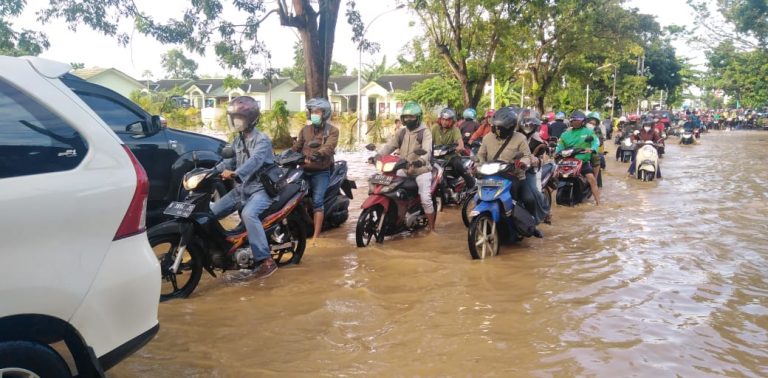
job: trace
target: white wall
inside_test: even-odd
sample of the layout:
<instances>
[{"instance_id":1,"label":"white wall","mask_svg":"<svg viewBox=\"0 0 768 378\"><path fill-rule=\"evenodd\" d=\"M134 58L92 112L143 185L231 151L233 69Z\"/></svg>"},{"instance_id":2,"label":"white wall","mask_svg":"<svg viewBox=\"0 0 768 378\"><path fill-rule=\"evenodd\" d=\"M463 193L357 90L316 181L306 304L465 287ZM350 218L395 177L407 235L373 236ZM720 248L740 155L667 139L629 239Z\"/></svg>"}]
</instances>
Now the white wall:
<instances>
[{"instance_id":1,"label":"white wall","mask_svg":"<svg viewBox=\"0 0 768 378\"><path fill-rule=\"evenodd\" d=\"M89 82L101 85L110 89L111 89L127 98L130 98L130 94L134 91L146 88L145 86L137 86L136 82L128 79L120 75L110 72L106 72L95 76L87 80Z\"/></svg>"}]
</instances>

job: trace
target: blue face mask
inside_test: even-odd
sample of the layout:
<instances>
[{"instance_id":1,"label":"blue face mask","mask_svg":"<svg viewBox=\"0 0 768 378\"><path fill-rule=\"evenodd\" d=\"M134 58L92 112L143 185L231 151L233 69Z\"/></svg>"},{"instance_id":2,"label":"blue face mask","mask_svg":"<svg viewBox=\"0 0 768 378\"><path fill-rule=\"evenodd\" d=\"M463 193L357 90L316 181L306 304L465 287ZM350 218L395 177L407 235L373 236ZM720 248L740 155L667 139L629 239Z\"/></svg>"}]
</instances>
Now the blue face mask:
<instances>
[{"instance_id":1,"label":"blue face mask","mask_svg":"<svg viewBox=\"0 0 768 378\"><path fill-rule=\"evenodd\" d=\"M316 126L321 124L322 120L322 119L321 115L315 114L311 114L310 117L311 123Z\"/></svg>"}]
</instances>

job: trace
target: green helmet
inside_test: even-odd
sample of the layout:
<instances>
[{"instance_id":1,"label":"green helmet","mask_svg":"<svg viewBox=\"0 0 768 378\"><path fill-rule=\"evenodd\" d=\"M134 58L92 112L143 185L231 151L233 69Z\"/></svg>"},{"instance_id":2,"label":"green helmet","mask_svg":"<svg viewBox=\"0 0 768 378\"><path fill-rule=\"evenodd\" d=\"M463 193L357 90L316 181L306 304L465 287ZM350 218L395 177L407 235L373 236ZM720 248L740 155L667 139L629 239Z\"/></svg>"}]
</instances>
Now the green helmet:
<instances>
[{"instance_id":1,"label":"green helmet","mask_svg":"<svg viewBox=\"0 0 768 378\"><path fill-rule=\"evenodd\" d=\"M588 121L590 119L594 119L598 121L598 124L602 122L599 112L593 111L591 112L589 112L586 117L586 121Z\"/></svg>"},{"instance_id":2,"label":"green helmet","mask_svg":"<svg viewBox=\"0 0 768 378\"><path fill-rule=\"evenodd\" d=\"M412 130L416 128L421 124L422 114L422 110L419 104L415 102L411 101L404 104L402 112L400 117L403 124L407 127ZM417 120L410 122L406 122L403 116L415 116Z\"/></svg>"}]
</instances>

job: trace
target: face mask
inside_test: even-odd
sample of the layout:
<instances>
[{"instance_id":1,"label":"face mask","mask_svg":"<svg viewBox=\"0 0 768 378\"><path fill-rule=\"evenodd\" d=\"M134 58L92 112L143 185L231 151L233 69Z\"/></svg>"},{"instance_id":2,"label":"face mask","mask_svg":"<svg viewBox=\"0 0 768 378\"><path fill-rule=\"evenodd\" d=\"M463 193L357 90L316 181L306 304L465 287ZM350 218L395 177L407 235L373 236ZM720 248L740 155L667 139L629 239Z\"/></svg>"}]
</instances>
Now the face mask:
<instances>
[{"instance_id":1,"label":"face mask","mask_svg":"<svg viewBox=\"0 0 768 378\"><path fill-rule=\"evenodd\" d=\"M644 129L646 132L650 132L651 128L652 127L644 127Z\"/></svg>"},{"instance_id":2,"label":"face mask","mask_svg":"<svg viewBox=\"0 0 768 378\"><path fill-rule=\"evenodd\" d=\"M242 132L246 130L248 128L248 124L246 120L243 118L237 117L233 117L232 122L233 126L238 132Z\"/></svg>"},{"instance_id":3,"label":"face mask","mask_svg":"<svg viewBox=\"0 0 768 378\"><path fill-rule=\"evenodd\" d=\"M590 123L591 124L587 124L588 129L590 130L594 130L595 126L596 125L594 125Z\"/></svg>"},{"instance_id":4,"label":"face mask","mask_svg":"<svg viewBox=\"0 0 768 378\"><path fill-rule=\"evenodd\" d=\"M414 128L418 127L418 119L406 119L402 121L405 126L409 129L416 129Z\"/></svg>"},{"instance_id":5,"label":"face mask","mask_svg":"<svg viewBox=\"0 0 768 378\"><path fill-rule=\"evenodd\" d=\"M316 126L320 125L322 122L322 116L317 114L311 114L310 117L311 123Z\"/></svg>"}]
</instances>

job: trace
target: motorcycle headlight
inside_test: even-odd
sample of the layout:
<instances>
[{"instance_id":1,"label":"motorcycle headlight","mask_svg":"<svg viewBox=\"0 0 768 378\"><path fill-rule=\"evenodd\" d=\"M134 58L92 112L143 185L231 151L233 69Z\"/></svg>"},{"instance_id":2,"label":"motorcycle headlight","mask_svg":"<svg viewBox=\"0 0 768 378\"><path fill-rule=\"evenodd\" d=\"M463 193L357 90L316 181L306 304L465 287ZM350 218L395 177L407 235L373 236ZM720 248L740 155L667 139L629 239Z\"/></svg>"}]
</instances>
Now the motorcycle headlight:
<instances>
[{"instance_id":1,"label":"motorcycle headlight","mask_svg":"<svg viewBox=\"0 0 768 378\"><path fill-rule=\"evenodd\" d=\"M447 151L445 150L434 150L433 152L433 156L436 157L440 157L446 155Z\"/></svg>"},{"instance_id":2,"label":"motorcycle headlight","mask_svg":"<svg viewBox=\"0 0 768 378\"><path fill-rule=\"evenodd\" d=\"M190 191L194 190L205 177L207 174L207 172L203 173L201 173L187 177L183 180L183 185L185 189L185 190Z\"/></svg>"},{"instance_id":3,"label":"motorcycle headlight","mask_svg":"<svg viewBox=\"0 0 768 378\"><path fill-rule=\"evenodd\" d=\"M630 139L628 138L626 138L623 142L624 146L629 147L631 147L632 143Z\"/></svg>"},{"instance_id":4,"label":"motorcycle headlight","mask_svg":"<svg viewBox=\"0 0 768 378\"><path fill-rule=\"evenodd\" d=\"M497 173L505 168L507 164L503 163L494 162L492 163L486 163L480 166L479 171L480 174L485 175L493 175Z\"/></svg>"}]
</instances>

